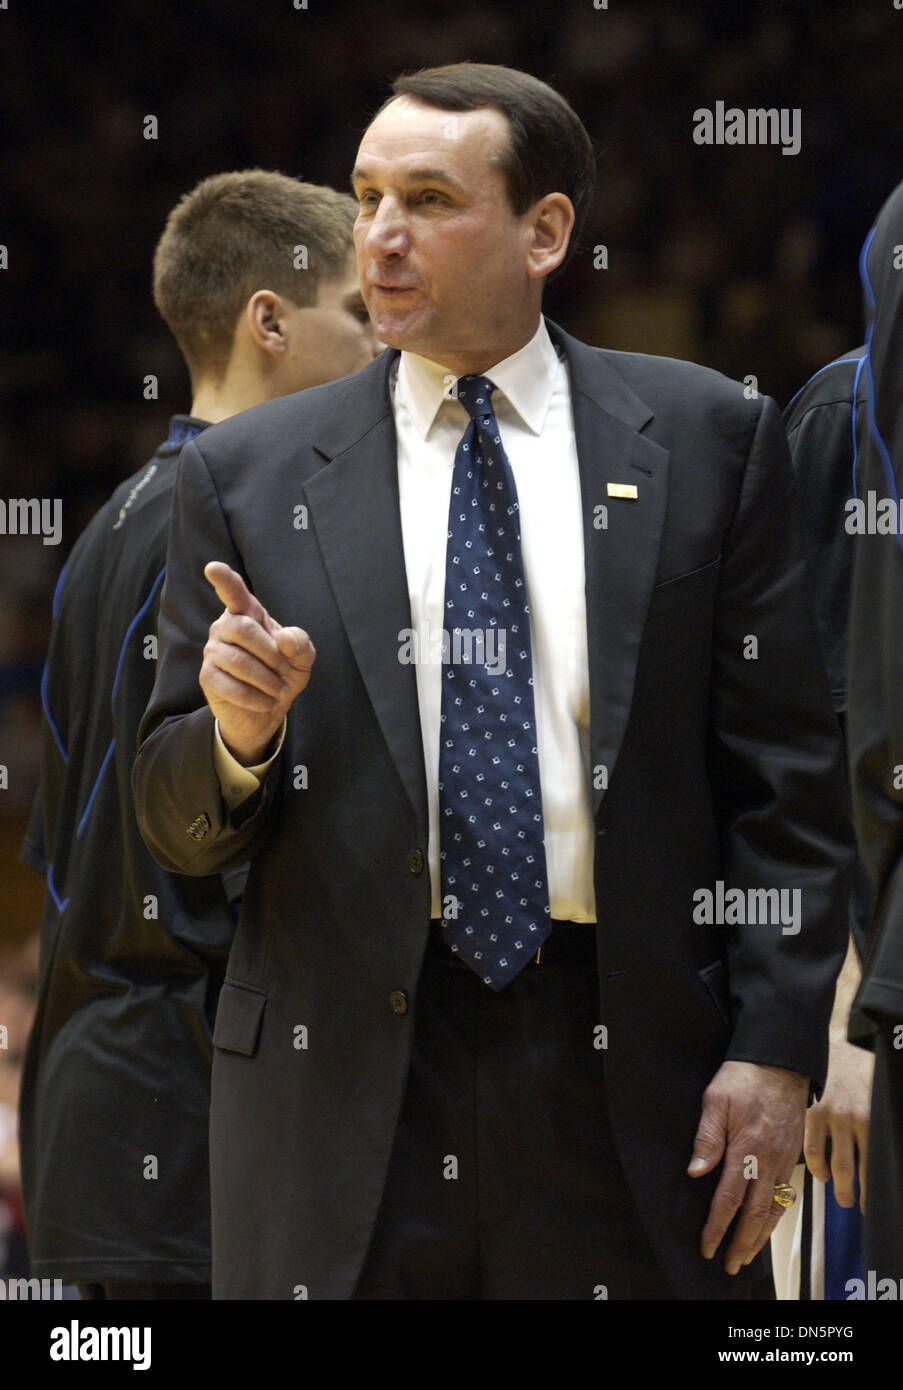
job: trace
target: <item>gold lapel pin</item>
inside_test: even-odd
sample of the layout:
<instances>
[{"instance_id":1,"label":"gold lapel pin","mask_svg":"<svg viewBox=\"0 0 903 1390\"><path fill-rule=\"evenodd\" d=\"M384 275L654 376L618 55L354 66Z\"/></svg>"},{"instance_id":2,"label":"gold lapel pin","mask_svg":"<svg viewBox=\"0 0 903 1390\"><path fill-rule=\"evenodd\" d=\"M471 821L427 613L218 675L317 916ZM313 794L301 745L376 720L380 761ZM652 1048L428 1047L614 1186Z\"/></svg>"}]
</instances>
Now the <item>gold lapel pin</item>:
<instances>
[{"instance_id":1,"label":"gold lapel pin","mask_svg":"<svg viewBox=\"0 0 903 1390\"><path fill-rule=\"evenodd\" d=\"M611 497L630 499L638 499L638 488L634 485L608 482L607 487L607 495Z\"/></svg>"}]
</instances>

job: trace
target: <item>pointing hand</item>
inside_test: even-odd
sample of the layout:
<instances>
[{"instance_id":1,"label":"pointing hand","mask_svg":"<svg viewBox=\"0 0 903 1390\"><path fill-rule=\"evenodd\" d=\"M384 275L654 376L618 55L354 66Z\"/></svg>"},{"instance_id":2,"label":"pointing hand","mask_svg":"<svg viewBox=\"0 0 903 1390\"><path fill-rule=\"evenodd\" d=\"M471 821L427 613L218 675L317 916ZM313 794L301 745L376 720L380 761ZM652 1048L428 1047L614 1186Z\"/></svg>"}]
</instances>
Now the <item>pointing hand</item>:
<instances>
[{"instance_id":1,"label":"pointing hand","mask_svg":"<svg viewBox=\"0 0 903 1390\"><path fill-rule=\"evenodd\" d=\"M236 758L247 767L265 759L267 749L296 696L306 687L317 651L307 633L300 628L280 626L249 591L242 577L224 563L213 561L207 564L203 573L224 605L224 613L211 624L199 681L211 711L218 720L222 739Z\"/></svg>"}]
</instances>

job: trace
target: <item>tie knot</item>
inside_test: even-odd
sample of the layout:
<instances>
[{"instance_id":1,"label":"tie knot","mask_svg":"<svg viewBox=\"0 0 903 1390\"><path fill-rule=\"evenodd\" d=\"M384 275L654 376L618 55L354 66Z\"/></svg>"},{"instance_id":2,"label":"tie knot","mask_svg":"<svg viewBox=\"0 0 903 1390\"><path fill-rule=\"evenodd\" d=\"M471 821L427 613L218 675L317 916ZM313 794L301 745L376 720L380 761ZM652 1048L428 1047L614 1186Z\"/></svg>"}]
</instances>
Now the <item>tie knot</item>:
<instances>
[{"instance_id":1,"label":"tie knot","mask_svg":"<svg viewBox=\"0 0 903 1390\"><path fill-rule=\"evenodd\" d=\"M473 420L493 413L491 397L496 386L488 377L476 375L465 375L458 379L455 386L455 394Z\"/></svg>"}]
</instances>

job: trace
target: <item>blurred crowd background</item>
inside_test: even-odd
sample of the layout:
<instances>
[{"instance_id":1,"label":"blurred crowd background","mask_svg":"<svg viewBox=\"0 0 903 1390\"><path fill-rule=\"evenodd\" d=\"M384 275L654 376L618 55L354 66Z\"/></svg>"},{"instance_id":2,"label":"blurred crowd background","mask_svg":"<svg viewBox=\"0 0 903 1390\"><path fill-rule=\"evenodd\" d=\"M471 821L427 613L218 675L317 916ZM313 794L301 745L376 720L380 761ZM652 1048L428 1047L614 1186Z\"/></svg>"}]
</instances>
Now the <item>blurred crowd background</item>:
<instances>
[{"instance_id":1,"label":"blurred crowd background","mask_svg":"<svg viewBox=\"0 0 903 1390\"><path fill-rule=\"evenodd\" d=\"M0 767L8 770L0 795L0 1022L10 1029L0 1060L0 1265L20 1260L11 1119L34 979L42 883L16 860L37 774L41 675L55 581L73 541L119 480L139 467L165 434L169 414L188 407L188 374L150 299L150 259L167 214L181 195L208 173L257 165L345 189L360 133L401 70L466 59L507 64L531 71L566 94L588 127L598 152L598 186L586 249L547 293L547 313L591 344L691 358L740 379L750 376L782 406L815 369L863 337L857 254L877 210L903 174L903 127L898 120L903 14L891 0L836 6L804 0L765 1L577 0L339 0L256 0L184 0L179 6L106 2L67 6L37 1L0 12L0 244L7 247L0 340L0 496L62 499L63 543L0 534ZM720 100L729 106L801 108L802 147L795 157L769 146L697 146L692 112ZM144 399L149 374L159 381L158 399ZM146 117L156 116L157 139L145 139ZM606 247L608 268L596 268L596 246Z\"/></svg>"}]
</instances>

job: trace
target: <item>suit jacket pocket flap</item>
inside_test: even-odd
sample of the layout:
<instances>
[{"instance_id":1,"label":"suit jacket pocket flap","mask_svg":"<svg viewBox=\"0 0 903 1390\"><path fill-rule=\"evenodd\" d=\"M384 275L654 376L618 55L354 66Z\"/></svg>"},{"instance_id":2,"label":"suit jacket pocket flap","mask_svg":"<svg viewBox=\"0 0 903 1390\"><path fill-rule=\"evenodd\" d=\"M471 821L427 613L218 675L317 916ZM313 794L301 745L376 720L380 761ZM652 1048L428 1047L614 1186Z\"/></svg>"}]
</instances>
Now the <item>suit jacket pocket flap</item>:
<instances>
[{"instance_id":1,"label":"suit jacket pocket flap","mask_svg":"<svg viewBox=\"0 0 903 1390\"><path fill-rule=\"evenodd\" d=\"M221 1049L252 1056L256 1051L263 1014L267 998L265 993L248 986L225 982L220 993L213 1034L213 1045Z\"/></svg>"},{"instance_id":2,"label":"suit jacket pocket flap","mask_svg":"<svg viewBox=\"0 0 903 1390\"><path fill-rule=\"evenodd\" d=\"M647 617L647 621L664 614L688 602L699 601L705 594L713 591L717 583L721 560L720 555L713 560L695 569L659 582L653 588Z\"/></svg>"}]
</instances>

